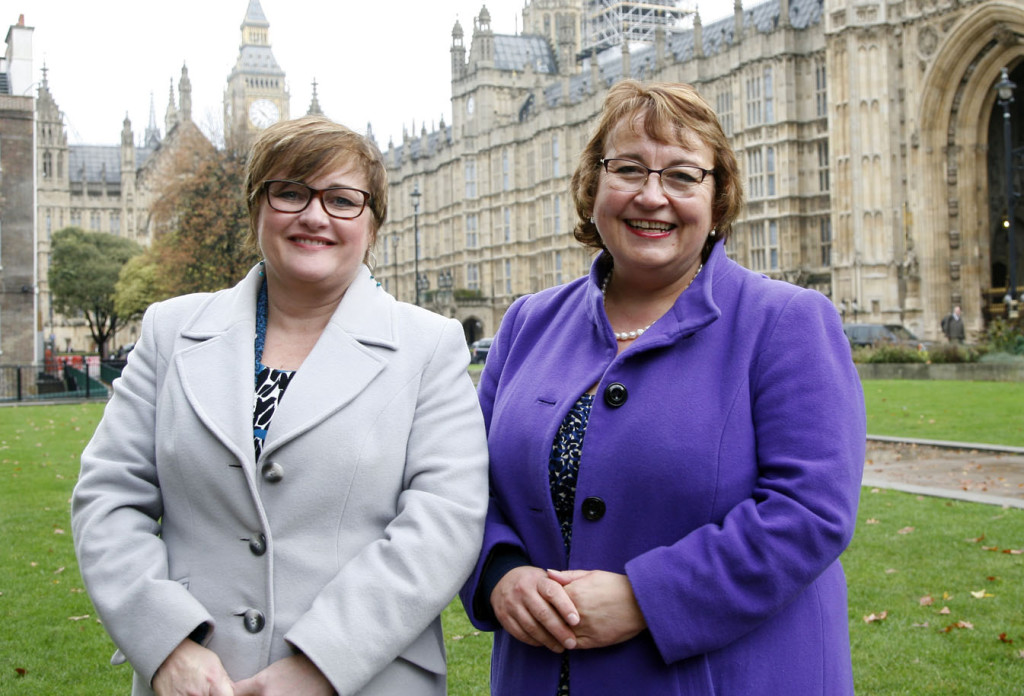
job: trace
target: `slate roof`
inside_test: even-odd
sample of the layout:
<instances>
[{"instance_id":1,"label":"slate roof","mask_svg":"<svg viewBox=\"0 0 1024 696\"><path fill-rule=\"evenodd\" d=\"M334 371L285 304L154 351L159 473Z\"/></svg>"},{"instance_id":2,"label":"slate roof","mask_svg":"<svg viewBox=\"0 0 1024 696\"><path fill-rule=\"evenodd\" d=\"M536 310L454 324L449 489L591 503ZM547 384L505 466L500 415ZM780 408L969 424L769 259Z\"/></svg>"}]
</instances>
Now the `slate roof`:
<instances>
[{"instance_id":1,"label":"slate roof","mask_svg":"<svg viewBox=\"0 0 1024 696\"><path fill-rule=\"evenodd\" d=\"M281 76L285 75L284 71L279 65L273 55L271 48L267 46L242 45L237 66L248 72L257 72L270 75Z\"/></svg>"},{"instance_id":2,"label":"slate roof","mask_svg":"<svg viewBox=\"0 0 1024 696\"><path fill-rule=\"evenodd\" d=\"M569 78L569 95L563 94L563 84L559 82L552 83L543 90L543 103L549 107L580 101L591 89L591 74L585 69ZM731 15L702 27L703 55L716 55L735 43L735 18ZM743 10L744 28L753 27L757 32L767 33L775 30L779 22L780 10L779 0L769 0ZM822 7L824 0L790 0L790 22L794 29L801 30L819 24L822 19ZM678 63L694 58L694 30L669 33L666 43L666 50ZM656 57L655 46L649 45L632 51L630 58L631 77L642 79L649 77L654 68ZM621 55L616 48L613 53L607 51L599 55L608 56L599 61L599 78L602 88L607 88L622 77L622 64Z\"/></svg>"},{"instance_id":3,"label":"slate roof","mask_svg":"<svg viewBox=\"0 0 1024 696\"><path fill-rule=\"evenodd\" d=\"M69 150L69 177L71 183L80 183L84 181L90 183L100 182L103 177L108 184L120 184L121 178L120 161L121 149L119 145L70 145ZM153 149L146 147L136 147L136 169L141 168L153 153Z\"/></svg>"},{"instance_id":4,"label":"slate roof","mask_svg":"<svg viewBox=\"0 0 1024 696\"><path fill-rule=\"evenodd\" d=\"M553 74L557 72L557 65L551 48L548 42L544 37L537 35L494 35L494 63L496 69L508 71L523 71L529 63L536 73Z\"/></svg>"}]
</instances>

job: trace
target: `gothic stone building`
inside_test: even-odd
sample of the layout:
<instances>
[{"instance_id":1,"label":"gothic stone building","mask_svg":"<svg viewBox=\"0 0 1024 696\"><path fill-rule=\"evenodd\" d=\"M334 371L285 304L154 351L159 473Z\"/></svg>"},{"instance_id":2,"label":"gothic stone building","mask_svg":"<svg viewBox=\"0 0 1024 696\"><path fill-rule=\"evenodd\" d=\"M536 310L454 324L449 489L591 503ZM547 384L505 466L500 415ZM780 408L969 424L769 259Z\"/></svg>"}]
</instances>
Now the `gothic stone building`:
<instances>
[{"instance_id":1,"label":"gothic stone building","mask_svg":"<svg viewBox=\"0 0 1024 696\"><path fill-rule=\"evenodd\" d=\"M1017 259L1008 260L1002 111L993 88L1005 66L1015 83L1024 85L1024 4L1019 0L772 0L745 8L736 0L733 15L704 26L697 15L689 30L659 29L649 44L623 42L599 52L581 50L589 1L531 0L523 10L523 34L494 34L486 8L474 19L470 48L460 22L452 30L452 123L408 135L385 150L392 180L392 214L377 251L377 274L400 299L414 300L417 279L424 304L463 321L469 339L492 334L514 298L586 273L592 257L571 239L575 216L568 193L570 177L609 86L623 77L693 83L716 110L740 160L748 202L727 247L729 255L748 267L825 293L848 320L905 324L922 337L937 338L941 316L962 304L970 337L978 337L990 317L1001 313L1009 262L1016 263L1021 284L1022 219L1015 220ZM1012 106L1013 147L1024 141L1024 116L1018 99Z\"/></svg>"}]
</instances>

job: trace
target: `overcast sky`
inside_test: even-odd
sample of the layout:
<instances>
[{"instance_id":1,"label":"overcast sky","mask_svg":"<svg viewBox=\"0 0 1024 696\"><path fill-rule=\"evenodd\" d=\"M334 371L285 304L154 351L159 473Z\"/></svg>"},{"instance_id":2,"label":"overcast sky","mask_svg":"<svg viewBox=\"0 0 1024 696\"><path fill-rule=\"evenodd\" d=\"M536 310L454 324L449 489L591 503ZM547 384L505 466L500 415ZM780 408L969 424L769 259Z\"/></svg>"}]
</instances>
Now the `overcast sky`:
<instances>
[{"instance_id":1,"label":"overcast sky","mask_svg":"<svg viewBox=\"0 0 1024 696\"><path fill-rule=\"evenodd\" d=\"M33 42L35 80L40 80L45 63L50 91L64 115L70 144L118 144L124 116L130 117L137 141L141 140L149 121L151 96L161 134L172 80L176 94L182 65L187 65L192 87L192 118L206 134L219 140L222 133L224 88L238 55L242 24L249 0L178 0L173 3L156 3L145 0L16 0L3 6L13 15L0 17L4 31L24 13L26 26L34 27ZM422 124L436 127L442 116L450 124L450 61L451 31L456 20L463 26L467 49L471 41L474 19L486 3L494 33L513 34L522 29L521 0L259 0L270 25L270 40L274 57L285 72L291 96L291 117L305 114L311 101L313 79L317 81L319 102L326 115L362 132L370 122L379 145L386 147L390 138L400 143L404 127L418 133ZM731 12L734 0L699 0L703 21Z\"/></svg>"}]
</instances>

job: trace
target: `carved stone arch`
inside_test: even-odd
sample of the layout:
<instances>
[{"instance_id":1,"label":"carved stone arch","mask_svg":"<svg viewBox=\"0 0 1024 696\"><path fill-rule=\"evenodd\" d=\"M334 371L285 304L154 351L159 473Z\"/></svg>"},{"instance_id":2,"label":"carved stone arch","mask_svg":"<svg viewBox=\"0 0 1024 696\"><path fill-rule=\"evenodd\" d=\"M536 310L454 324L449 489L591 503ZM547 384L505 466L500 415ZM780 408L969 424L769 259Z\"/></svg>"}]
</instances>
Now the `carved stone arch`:
<instances>
[{"instance_id":1,"label":"carved stone arch","mask_svg":"<svg viewBox=\"0 0 1024 696\"><path fill-rule=\"evenodd\" d=\"M992 1L974 7L949 28L923 78L917 118L918 132L911 135L917 143L910 152L910 171L919 173L919 195L912 197L914 227L910 232L920 270L920 301L925 326L936 325L954 302L963 306L969 329L976 331L983 329L982 294L990 285L988 174L989 122L995 103L994 84L998 81L1000 69L1024 61L1024 11L1019 5Z\"/></svg>"}]
</instances>

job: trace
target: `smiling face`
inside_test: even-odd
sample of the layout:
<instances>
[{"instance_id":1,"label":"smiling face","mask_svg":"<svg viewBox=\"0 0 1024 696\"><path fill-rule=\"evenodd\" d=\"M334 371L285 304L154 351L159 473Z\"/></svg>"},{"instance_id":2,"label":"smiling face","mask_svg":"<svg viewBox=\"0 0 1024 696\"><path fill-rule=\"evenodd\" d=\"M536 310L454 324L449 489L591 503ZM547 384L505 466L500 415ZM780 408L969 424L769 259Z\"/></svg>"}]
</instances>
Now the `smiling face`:
<instances>
[{"instance_id":1,"label":"smiling face","mask_svg":"<svg viewBox=\"0 0 1024 696\"><path fill-rule=\"evenodd\" d=\"M601 169L593 209L594 221L601 238L614 260L616 282L631 282L640 285L657 285L686 284L701 264L701 251L714 224L712 210L715 193L715 178L709 175L686 198L665 195L658 174L651 174L641 191L627 192L610 187L608 174ZM620 123L612 130L607 140L604 157L629 159L653 169L685 164L712 170L715 165L713 151L690 130L680 129L678 143L659 142L646 134L642 116Z\"/></svg>"},{"instance_id":2,"label":"smiling face","mask_svg":"<svg viewBox=\"0 0 1024 696\"><path fill-rule=\"evenodd\" d=\"M311 199L308 206L300 213L283 213L270 208L265 193L261 195L257 225L257 240L265 261L265 270L269 285L322 292L327 295L342 294L356 276L372 239L372 215L368 206L357 218L346 220L329 217L317 197ZM367 190L366 175L356 165L344 165L340 168L319 174L303 182L316 189L344 186Z\"/></svg>"}]
</instances>

